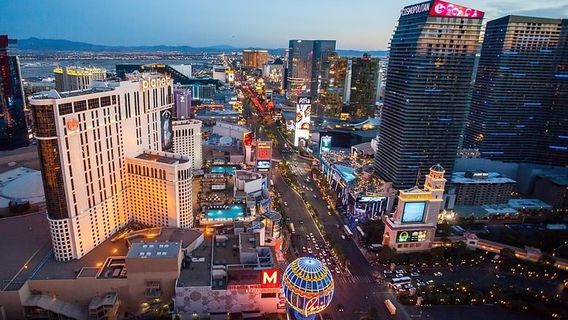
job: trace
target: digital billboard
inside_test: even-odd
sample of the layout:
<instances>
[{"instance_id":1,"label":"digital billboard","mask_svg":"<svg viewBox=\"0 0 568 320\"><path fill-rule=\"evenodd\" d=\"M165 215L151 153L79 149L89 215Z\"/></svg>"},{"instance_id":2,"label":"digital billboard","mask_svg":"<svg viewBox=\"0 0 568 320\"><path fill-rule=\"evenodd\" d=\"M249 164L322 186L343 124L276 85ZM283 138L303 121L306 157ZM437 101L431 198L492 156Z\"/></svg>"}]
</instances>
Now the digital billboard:
<instances>
[{"instance_id":1,"label":"digital billboard","mask_svg":"<svg viewBox=\"0 0 568 320\"><path fill-rule=\"evenodd\" d=\"M257 170L260 171L269 171L269 170L271 166L271 161L269 160L259 160L261 161L257 161Z\"/></svg>"},{"instance_id":2,"label":"digital billboard","mask_svg":"<svg viewBox=\"0 0 568 320\"><path fill-rule=\"evenodd\" d=\"M295 126L294 145L299 146L301 141L307 142L309 138L310 121L311 113L311 97L298 97L296 112L295 122Z\"/></svg>"},{"instance_id":3,"label":"digital billboard","mask_svg":"<svg viewBox=\"0 0 568 320\"><path fill-rule=\"evenodd\" d=\"M370 196L361 196L363 197L359 197L357 201L360 202L378 202L382 201L386 199L386 197Z\"/></svg>"},{"instance_id":4,"label":"digital billboard","mask_svg":"<svg viewBox=\"0 0 568 320\"><path fill-rule=\"evenodd\" d=\"M244 133L243 134L243 145L246 146L251 146L252 144L253 137L253 133L251 132L246 132Z\"/></svg>"},{"instance_id":5,"label":"digital billboard","mask_svg":"<svg viewBox=\"0 0 568 320\"><path fill-rule=\"evenodd\" d=\"M331 151L331 145L332 137L330 136L322 136L320 142L320 153L329 152Z\"/></svg>"},{"instance_id":6,"label":"digital billboard","mask_svg":"<svg viewBox=\"0 0 568 320\"><path fill-rule=\"evenodd\" d=\"M160 115L161 123L161 135L162 151L167 151L171 149L173 145L173 141L172 120L172 113L170 108L165 110L161 111Z\"/></svg>"},{"instance_id":7,"label":"digital billboard","mask_svg":"<svg viewBox=\"0 0 568 320\"><path fill-rule=\"evenodd\" d=\"M437 0L431 5L429 15L439 17L460 17L482 19L484 16L484 12L475 9L439 0Z\"/></svg>"},{"instance_id":8,"label":"digital billboard","mask_svg":"<svg viewBox=\"0 0 568 320\"><path fill-rule=\"evenodd\" d=\"M407 223L422 222L424 217L426 202L405 202L402 215L402 222Z\"/></svg>"},{"instance_id":9,"label":"digital billboard","mask_svg":"<svg viewBox=\"0 0 568 320\"><path fill-rule=\"evenodd\" d=\"M427 230L411 230L407 231L401 231L397 232L396 241L398 243L418 242L422 242L426 240L427 234Z\"/></svg>"},{"instance_id":10,"label":"digital billboard","mask_svg":"<svg viewBox=\"0 0 568 320\"><path fill-rule=\"evenodd\" d=\"M270 161L272 157L272 143L269 141L259 141L257 142L256 155L256 160L268 160Z\"/></svg>"}]
</instances>

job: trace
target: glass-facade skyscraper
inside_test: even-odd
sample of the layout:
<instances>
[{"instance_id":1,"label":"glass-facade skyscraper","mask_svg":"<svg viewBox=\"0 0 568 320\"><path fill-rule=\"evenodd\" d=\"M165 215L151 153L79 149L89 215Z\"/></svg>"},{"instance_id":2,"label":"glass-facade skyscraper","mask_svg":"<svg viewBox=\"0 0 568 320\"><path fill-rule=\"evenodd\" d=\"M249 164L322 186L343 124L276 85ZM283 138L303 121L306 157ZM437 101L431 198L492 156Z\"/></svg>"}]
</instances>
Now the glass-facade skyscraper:
<instances>
[{"instance_id":1,"label":"glass-facade skyscraper","mask_svg":"<svg viewBox=\"0 0 568 320\"><path fill-rule=\"evenodd\" d=\"M289 97L292 99L302 94L311 96L313 100L317 99L317 95L322 79L326 74L325 70L329 69L331 55L335 50L336 40L290 40L289 43L288 69L287 74L286 87Z\"/></svg>"},{"instance_id":2,"label":"glass-facade skyscraper","mask_svg":"<svg viewBox=\"0 0 568 320\"><path fill-rule=\"evenodd\" d=\"M506 16L487 23L472 100L471 110L465 132L464 146L468 148L478 148L482 157L491 159L514 162L524 162L565 166L568 162L568 20L515 16Z\"/></svg>"},{"instance_id":3,"label":"glass-facade skyscraper","mask_svg":"<svg viewBox=\"0 0 568 320\"><path fill-rule=\"evenodd\" d=\"M15 40L8 39L8 35L0 35L0 150L8 150L26 146L29 144L28 131L24 109L25 105L25 101L21 78L19 60L17 56L14 56L9 53L9 45L15 43Z\"/></svg>"},{"instance_id":4,"label":"glass-facade skyscraper","mask_svg":"<svg viewBox=\"0 0 568 320\"><path fill-rule=\"evenodd\" d=\"M379 130L379 143L375 158L375 171L381 178L393 182L393 186L398 189L411 187L421 183L430 166L440 164L451 174L470 103L472 87L472 75L482 23L483 12L443 1L435 0L408 6L402 9L398 25L393 35L391 42L381 126Z\"/></svg>"}]
</instances>

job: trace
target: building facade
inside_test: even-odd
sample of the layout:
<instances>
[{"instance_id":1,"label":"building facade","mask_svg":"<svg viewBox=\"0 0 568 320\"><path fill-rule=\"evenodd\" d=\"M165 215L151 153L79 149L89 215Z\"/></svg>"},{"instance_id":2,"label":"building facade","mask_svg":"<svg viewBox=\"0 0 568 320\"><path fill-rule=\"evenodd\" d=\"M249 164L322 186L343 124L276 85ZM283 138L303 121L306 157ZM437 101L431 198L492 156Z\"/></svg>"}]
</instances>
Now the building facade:
<instances>
[{"instance_id":1,"label":"building facade","mask_svg":"<svg viewBox=\"0 0 568 320\"><path fill-rule=\"evenodd\" d=\"M180 86L174 88L174 102L173 117L176 119L189 119L191 116L191 106L192 94L190 89L186 86Z\"/></svg>"},{"instance_id":2,"label":"building facade","mask_svg":"<svg viewBox=\"0 0 568 320\"><path fill-rule=\"evenodd\" d=\"M335 40L289 40L289 46L288 69L287 73L286 86L288 97L293 101L301 94L308 94L316 100L322 81L325 81L325 75L330 65L329 57L335 50Z\"/></svg>"},{"instance_id":3,"label":"building facade","mask_svg":"<svg viewBox=\"0 0 568 320\"><path fill-rule=\"evenodd\" d=\"M187 156L191 158L192 166L193 170L198 170L202 169L203 162L202 151L202 121L198 120L177 120L173 122L173 153L179 154Z\"/></svg>"},{"instance_id":4,"label":"building facade","mask_svg":"<svg viewBox=\"0 0 568 320\"><path fill-rule=\"evenodd\" d=\"M104 86L81 92L59 93L55 91L33 96L30 101L35 123L39 157L41 162L48 215L55 257L62 262L82 257L129 222L135 220L129 201L129 189L138 187L129 183L125 163L128 158L135 158L146 151L166 151L171 149L173 140L171 120L172 98L172 81L169 77L154 74L141 76L138 80L108 83Z\"/></svg>"},{"instance_id":5,"label":"building facade","mask_svg":"<svg viewBox=\"0 0 568 320\"><path fill-rule=\"evenodd\" d=\"M106 69L100 68L69 67L65 66L66 67L58 67L53 70L55 81L55 89L58 91L63 92L81 90L89 89L94 81L102 81L106 79Z\"/></svg>"},{"instance_id":6,"label":"building facade","mask_svg":"<svg viewBox=\"0 0 568 320\"><path fill-rule=\"evenodd\" d=\"M442 208L444 200L444 192L446 180L444 177L445 169L438 164L430 168L429 173L426 177L423 188L414 187L406 190L400 190L397 207L392 217L385 220L385 230L383 238L383 245L391 248L400 253L430 250L434 239L437 226L438 215Z\"/></svg>"},{"instance_id":7,"label":"building facade","mask_svg":"<svg viewBox=\"0 0 568 320\"><path fill-rule=\"evenodd\" d=\"M259 69L263 67L268 61L269 55L267 50L243 50L243 62L242 66L246 68Z\"/></svg>"},{"instance_id":8,"label":"building facade","mask_svg":"<svg viewBox=\"0 0 568 320\"><path fill-rule=\"evenodd\" d=\"M9 39L7 35L0 35L0 150L9 150L29 145L28 130L25 113L25 104L24 91L22 85L19 60L17 56L11 55L8 48L15 43L15 40Z\"/></svg>"},{"instance_id":9,"label":"building facade","mask_svg":"<svg viewBox=\"0 0 568 320\"><path fill-rule=\"evenodd\" d=\"M507 16L487 22L472 100L471 111L466 128L464 147L479 149L481 157L510 162L524 162L564 166L568 161L568 20L515 16Z\"/></svg>"},{"instance_id":10,"label":"building facade","mask_svg":"<svg viewBox=\"0 0 568 320\"><path fill-rule=\"evenodd\" d=\"M441 1L429 1L403 8L399 21L391 42L382 119L378 137L379 142L375 160L376 172L382 179L393 182L395 188L400 189L408 188L419 184L430 163L440 163L449 173L453 171L453 166L469 107L471 95L471 83L483 15L480 11L451 4L456 11L448 10L448 3Z\"/></svg>"},{"instance_id":11,"label":"building facade","mask_svg":"<svg viewBox=\"0 0 568 320\"><path fill-rule=\"evenodd\" d=\"M482 205L505 204L511 197L516 184L516 181L494 172L488 172L480 171L453 172L451 180L452 184L455 188L455 205L473 205L478 206Z\"/></svg>"}]
</instances>

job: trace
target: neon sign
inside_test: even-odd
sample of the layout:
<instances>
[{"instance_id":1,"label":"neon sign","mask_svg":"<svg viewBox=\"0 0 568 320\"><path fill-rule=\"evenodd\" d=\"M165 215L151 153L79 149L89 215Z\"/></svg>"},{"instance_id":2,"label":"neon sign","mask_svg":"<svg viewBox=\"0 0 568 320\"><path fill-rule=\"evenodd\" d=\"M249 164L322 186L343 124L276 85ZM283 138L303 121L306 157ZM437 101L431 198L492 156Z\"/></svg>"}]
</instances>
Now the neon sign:
<instances>
[{"instance_id":1,"label":"neon sign","mask_svg":"<svg viewBox=\"0 0 568 320\"><path fill-rule=\"evenodd\" d=\"M403 8L401 11L401 16L404 16L416 14L426 12L430 10L430 2L425 2L427 3L422 3Z\"/></svg>"},{"instance_id":2,"label":"neon sign","mask_svg":"<svg viewBox=\"0 0 568 320\"><path fill-rule=\"evenodd\" d=\"M429 15L437 17L458 17L471 18L482 19L484 16L484 12L474 9L440 0L436 0L433 4L430 9Z\"/></svg>"}]
</instances>

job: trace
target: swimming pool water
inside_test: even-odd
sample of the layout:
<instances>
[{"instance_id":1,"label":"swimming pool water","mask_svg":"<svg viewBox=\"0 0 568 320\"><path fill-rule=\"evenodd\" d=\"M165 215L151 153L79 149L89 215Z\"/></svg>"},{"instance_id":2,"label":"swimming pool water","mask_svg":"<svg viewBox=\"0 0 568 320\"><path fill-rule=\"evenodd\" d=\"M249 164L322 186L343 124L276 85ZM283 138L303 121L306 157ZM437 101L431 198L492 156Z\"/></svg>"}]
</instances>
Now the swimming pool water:
<instances>
[{"instance_id":1,"label":"swimming pool water","mask_svg":"<svg viewBox=\"0 0 568 320\"><path fill-rule=\"evenodd\" d=\"M206 212L206 218L212 220L230 220L244 216L244 209L242 205L229 205L228 209L208 209Z\"/></svg>"}]
</instances>

